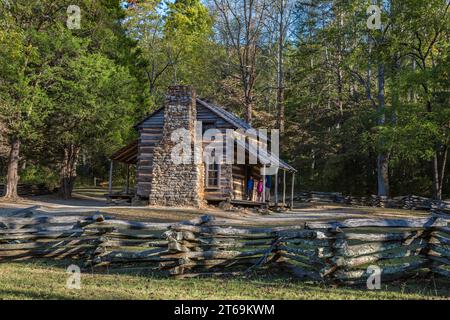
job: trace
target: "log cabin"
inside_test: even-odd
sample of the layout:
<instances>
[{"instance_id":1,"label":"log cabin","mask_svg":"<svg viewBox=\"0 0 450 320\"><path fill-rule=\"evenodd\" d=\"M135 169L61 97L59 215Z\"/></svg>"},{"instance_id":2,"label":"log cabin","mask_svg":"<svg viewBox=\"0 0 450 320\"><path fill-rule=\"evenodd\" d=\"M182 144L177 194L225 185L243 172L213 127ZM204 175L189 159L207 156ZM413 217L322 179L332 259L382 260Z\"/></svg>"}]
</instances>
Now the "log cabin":
<instances>
[{"instance_id":1,"label":"log cabin","mask_svg":"<svg viewBox=\"0 0 450 320\"><path fill-rule=\"evenodd\" d=\"M220 161L216 163L187 163L175 164L170 157L175 143L171 139L172 132L180 128L186 129L187 134L191 135L194 143L201 137L200 147L204 148L206 143L202 138L205 131L212 128L218 130L225 135L227 129L246 131L253 129L251 125L225 109L210 102L196 97L195 90L190 86L171 86L168 90L164 105L135 125L139 138L114 153L110 158L111 161L108 198L128 197L147 201L151 205L200 207L205 203L218 203L225 201L240 205L258 205L267 204L266 194L274 205L286 206L286 192L287 180L290 180L291 206L293 197L295 169L274 154L262 153L260 149L255 150L246 139L240 147L245 151L245 161ZM271 179L269 192L264 191L261 197L257 200L255 195L246 195L246 184L251 175L255 181L255 192L258 179L266 180L267 161L263 161L264 157L277 161L277 168ZM114 161L127 165L127 179L125 193L112 194L112 174ZM130 168L135 165L135 187L130 191ZM196 132L200 121L202 133ZM252 155L256 163L248 160ZM266 136L266 142L271 140ZM236 141L235 152L238 147Z\"/></svg>"}]
</instances>

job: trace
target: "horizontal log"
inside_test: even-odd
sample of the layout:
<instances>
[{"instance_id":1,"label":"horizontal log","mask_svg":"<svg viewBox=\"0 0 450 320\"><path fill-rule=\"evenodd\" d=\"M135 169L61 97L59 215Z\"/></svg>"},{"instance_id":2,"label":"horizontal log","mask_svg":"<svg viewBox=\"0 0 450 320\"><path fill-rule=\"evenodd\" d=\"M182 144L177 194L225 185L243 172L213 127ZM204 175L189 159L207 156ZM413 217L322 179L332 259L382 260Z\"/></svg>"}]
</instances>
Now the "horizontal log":
<instances>
[{"instance_id":1,"label":"horizontal log","mask_svg":"<svg viewBox=\"0 0 450 320\"><path fill-rule=\"evenodd\" d=\"M196 246L186 246L182 244L179 242L173 241L169 241L167 247L169 252L175 253L177 252L181 252L200 251L205 251L201 248Z\"/></svg>"},{"instance_id":2,"label":"horizontal log","mask_svg":"<svg viewBox=\"0 0 450 320\"><path fill-rule=\"evenodd\" d=\"M336 266L341 267L346 267L351 268L361 266L369 263L373 263L382 260L394 259L398 259L408 257L417 256L421 254L422 248L418 248L414 250L405 250L401 252L381 252L369 255L352 258L346 258L338 256L331 258L331 262L335 264Z\"/></svg>"},{"instance_id":3,"label":"horizontal log","mask_svg":"<svg viewBox=\"0 0 450 320\"><path fill-rule=\"evenodd\" d=\"M187 252L179 253L167 256L167 258L178 258L201 259L231 259L241 257L247 257L252 256L263 255L267 253L267 250L262 250L240 251L219 251L209 250L211 251L197 252Z\"/></svg>"},{"instance_id":4,"label":"horizontal log","mask_svg":"<svg viewBox=\"0 0 450 320\"><path fill-rule=\"evenodd\" d=\"M334 246L336 250L336 254L340 256L347 257L353 257L372 254L389 250L404 248L407 247L401 242L382 242L380 243L376 242L368 243L359 245L343 246L339 247L335 244ZM426 241L423 239L418 239L409 245L409 248L412 248L412 244L413 245L423 248L427 245Z\"/></svg>"},{"instance_id":5,"label":"horizontal log","mask_svg":"<svg viewBox=\"0 0 450 320\"><path fill-rule=\"evenodd\" d=\"M164 258L160 255L163 253L167 253L167 248L159 248L157 249L153 249L141 251L116 251L108 252L102 255L96 257L93 261L95 263L108 261L109 262L134 262L157 261L164 261Z\"/></svg>"},{"instance_id":6,"label":"horizontal log","mask_svg":"<svg viewBox=\"0 0 450 320\"><path fill-rule=\"evenodd\" d=\"M108 228L113 227L126 229L133 230L160 231L164 231L168 229L171 223L151 223L147 222L127 221L112 219L108 220L98 223L94 223L88 226L90 228Z\"/></svg>"},{"instance_id":7,"label":"horizontal log","mask_svg":"<svg viewBox=\"0 0 450 320\"><path fill-rule=\"evenodd\" d=\"M161 262L160 267L164 269L170 267L181 266L185 268L212 268L220 267L225 268L229 268L233 266L242 265L253 265L258 264L259 260L252 257L247 258L231 259L216 259L202 260L182 259L178 259L175 261Z\"/></svg>"},{"instance_id":8,"label":"horizontal log","mask_svg":"<svg viewBox=\"0 0 450 320\"><path fill-rule=\"evenodd\" d=\"M324 247L329 246L329 241L324 239L301 239L303 238L298 239L292 238L294 239L286 239L284 238L280 240L280 241L288 246L293 245L299 245L313 247Z\"/></svg>"},{"instance_id":9,"label":"horizontal log","mask_svg":"<svg viewBox=\"0 0 450 320\"><path fill-rule=\"evenodd\" d=\"M63 231L74 230L82 230L81 228L75 227L72 225L65 225L63 226L45 226L34 228L11 229L0 229L0 240L2 239L3 235L20 234L32 233L41 232Z\"/></svg>"},{"instance_id":10,"label":"horizontal log","mask_svg":"<svg viewBox=\"0 0 450 320\"><path fill-rule=\"evenodd\" d=\"M299 239L330 239L334 238L332 237L327 236L324 232L313 230L295 230L293 231L288 230L284 231L278 231L276 232L276 236L285 239L290 239L294 238Z\"/></svg>"},{"instance_id":11,"label":"horizontal log","mask_svg":"<svg viewBox=\"0 0 450 320\"><path fill-rule=\"evenodd\" d=\"M0 244L0 252L3 251L21 250L30 249L49 249L68 247L72 247L79 246L84 244L88 244L92 246L95 246L99 244L100 240L95 238L86 238L82 239L74 239L63 241L39 242L16 243L8 244Z\"/></svg>"},{"instance_id":12,"label":"horizontal log","mask_svg":"<svg viewBox=\"0 0 450 320\"><path fill-rule=\"evenodd\" d=\"M398 265L383 267L385 268L381 268L381 277L386 276L397 276L401 277L405 275L406 272L418 270L426 266L428 262L426 259L418 259L417 261L402 263ZM344 281L361 279L361 280L365 281L373 274L366 271L368 270L353 270L349 271L343 270L339 270L334 273L334 278Z\"/></svg>"},{"instance_id":13,"label":"horizontal log","mask_svg":"<svg viewBox=\"0 0 450 320\"><path fill-rule=\"evenodd\" d=\"M219 235L232 236L250 235L259 234L267 234L272 232L272 229L245 229L229 228L209 226L206 227L187 225L174 225L170 228L178 232L182 231L186 231L194 233L205 234Z\"/></svg>"},{"instance_id":14,"label":"horizontal log","mask_svg":"<svg viewBox=\"0 0 450 320\"><path fill-rule=\"evenodd\" d=\"M216 243L237 243L243 241L245 241L250 244L252 243L256 245L258 243L272 243L275 237L271 236L247 235L242 236L234 235L236 236L213 235L199 235L189 231L179 231L169 230L164 233L165 238L169 240L178 241L188 241L194 243L203 244L207 245L210 244L212 245Z\"/></svg>"},{"instance_id":15,"label":"horizontal log","mask_svg":"<svg viewBox=\"0 0 450 320\"><path fill-rule=\"evenodd\" d=\"M404 240L417 237L423 235L423 230L419 230L417 231L406 232L390 233L342 233L342 237L348 240L357 240L371 242L384 242Z\"/></svg>"},{"instance_id":16,"label":"horizontal log","mask_svg":"<svg viewBox=\"0 0 450 320\"><path fill-rule=\"evenodd\" d=\"M84 255L92 251L95 246L90 246L76 246L72 248L64 248L46 249L26 250L4 251L0 251L0 261L5 260L17 260L15 259L26 260L37 257L40 258L51 258L60 259L68 257L75 255Z\"/></svg>"},{"instance_id":17,"label":"horizontal log","mask_svg":"<svg viewBox=\"0 0 450 320\"><path fill-rule=\"evenodd\" d=\"M432 267L432 272L440 275L450 279L450 270L444 269L446 268L438 267Z\"/></svg>"},{"instance_id":18,"label":"horizontal log","mask_svg":"<svg viewBox=\"0 0 450 320\"><path fill-rule=\"evenodd\" d=\"M436 263L436 265L445 265L450 266L450 259L447 259L431 251L431 252L427 253L429 254L428 257L429 259Z\"/></svg>"},{"instance_id":19,"label":"horizontal log","mask_svg":"<svg viewBox=\"0 0 450 320\"><path fill-rule=\"evenodd\" d=\"M431 234L430 243L434 244L438 244L450 246L450 238L445 237L435 232L432 232Z\"/></svg>"},{"instance_id":20,"label":"horizontal log","mask_svg":"<svg viewBox=\"0 0 450 320\"><path fill-rule=\"evenodd\" d=\"M40 231L35 233L29 234L19 234L1 235L0 241L22 240L43 239L51 239L64 238L69 237L78 238L84 235L94 235L96 234L100 235L104 233L100 232L87 232L82 229L71 229L69 230L60 232L46 231Z\"/></svg>"},{"instance_id":21,"label":"horizontal log","mask_svg":"<svg viewBox=\"0 0 450 320\"><path fill-rule=\"evenodd\" d=\"M215 241L208 244L192 242L188 241L174 242L169 242L169 249L172 251L178 251L182 252L195 251L223 250L244 249L252 249L256 247L269 248L271 245L271 241L266 241L262 242L258 241L241 242L229 242Z\"/></svg>"},{"instance_id":22,"label":"horizontal log","mask_svg":"<svg viewBox=\"0 0 450 320\"><path fill-rule=\"evenodd\" d=\"M23 208L15 210L14 210L8 214L5 215L8 217L12 217L16 216L16 217L20 216L21 217L25 217L28 215L32 216L32 215L36 214L36 210L40 208L40 205L37 205L26 208Z\"/></svg>"},{"instance_id":23,"label":"horizontal log","mask_svg":"<svg viewBox=\"0 0 450 320\"><path fill-rule=\"evenodd\" d=\"M152 233L143 233L141 234L128 231L124 230L113 230L115 231L105 233L106 236L110 239L128 239L132 240L133 239L145 241L143 240L161 240L161 234L157 233L158 234Z\"/></svg>"},{"instance_id":24,"label":"horizontal log","mask_svg":"<svg viewBox=\"0 0 450 320\"><path fill-rule=\"evenodd\" d=\"M159 247L163 248L168 246L168 242L165 240L156 241L138 240L121 240L101 239L100 242L99 246L112 248L113 246L114 248L121 247Z\"/></svg>"},{"instance_id":25,"label":"horizontal log","mask_svg":"<svg viewBox=\"0 0 450 320\"><path fill-rule=\"evenodd\" d=\"M191 264L197 266L205 266L222 264L224 265L238 263L255 262L255 263L260 260L253 257L243 257L235 259L217 259L199 260L195 260L187 258L174 259L170 261L165 261L160 264L164 268L178 266L187 265Z\"/></svg>"},{"instance_id":26,"label":"horizontal log","mask_svg":"<svg viewBox=\"0 0 450 320\"><path fill-rule=\"evenodd\" d=\"M48 215L27 218L15 217L8 217L0 216L0 226L7 228L14 229L8 226L10 225L17 226L40 224L52 224L50 223L59 224L71 224L86 222L90 223L95 222L103 221L104 219L103 215L99 214L96 214L92 216L72 216L62 215L46 216Z\"/></svg>"},{"instance_id":27,"label":"horizontal log","mask_svg":"<svg viewBox=\"0 0 450 320\"><path fill-rule=\"evenodd\" d=\"M348 219L343 221L327 222L310 222L306 223L306 227L313 229L347 228L374 227L385 227L418 228L422 228L443 227L447 226L447 221L441 218L432 217L430 218L421 218L399 219Z\"/></svg>"},{"instance_id":28,"label":"horizontal log","mask_svg":"<svg viewBox=\"0 0 450 320\"><path fill-rule=\"evenodd\" d=\"M226 249L256 247L270 247L273 241L264 240L246 241L240 241L233 239L220 240L218 239L202 239L198 241L188 241L184 240L177 242L184 246L190 248L207 248Z\"/></svg>"},{"instance_id":29,"label":"horizontal log","mask_svg":"<svg viewBox=\"0 0 450 320\"><path fill-rule=\"evenodd\" d=\"M254 238L276 238L274 237L293 238L318 239L325 239L329 238L321 231L309 230L283 230L281 231L277 228L240 228L208 226L179 225L178 225L174 225L170 228L176 232L187 232L196 234L207 235L237 236L251 236Z\"/></svg>"},{"instance_id":30,"label":"horizontal log","mask_svg":"<svg viewBox=\"0 0 450 320\"><path fill-rule=\"evenodd\" d=\"M450 259L450 249L443 246L432 244L430 246L430 250L431 250L439 254L443 257L448 258Z\"/></svg>"},{"instance_id":31,"label":"horizontal log","mask_svg":"<svg viewBox=\"0 0 450 320\"><path fill-rule=\"evenodd\" d=\"M450 227L442 226L444 227L436 227L435 230L437 230L437 231L445 233L450 234Z\"/></svg>"},{"instance_id":32,"label":"horizontal log","mask_svg":"<svg viewBox=\"0 0 450 320\"><path fill-rule=\"evenodd\" d=\"M91 260L86 261L89 267L89 265L96 268L101 267L108 266L108 267L112 266L113 267L118 265L127 266L123 268L130 269L134 269L137 265L142 266L143 263L147 268L150 264L152 269L160 269L159 263L167 260L158 256L149 257L130 261L130 260L125 258L115 257L101 256L103 257L95 257Z\"/></svg>"},{"instance_id":33,"label":"horizontal log","mask_svg":"<svg viewBox=\"0 0 450 320\"><path fill-rule=\"evenodd\" d=\"M324 265L323 261L322 261L318 259L313 259L303 256L282 251L282 252L279 253L282 258L299 262L312 269L316 269L316 267L322 266Z\"/></svg>"},{"instance_id":34,"label":"horizontal log","mask_svg":"<svg viewBox=\"0 0 450 320\"><path fill-rule=\"evenodd\" d=\"M279 232L290 231L305 230L305 223L299 222L294 225L283 226L271 227L257 227L249 226L245 229L252 229L257 231L255 232L270 233L274 233ZM205 225L211 227L224 227L224 226L232 228L243 228L235 225L237 224L233 220L216 218ZM218 194L223 194L219 192ZM210 193L212 192L207 192Z\"/></svg>"},{"instance_id":35,"label":"horizontal log","mask_svg":"<svg viewBox=\"0 0 450 320\"><path fill-rule=\"evenodd\" d=\"M278 247L277 245L277 250L284 251L291 253L301 255L310 258L324 258L333 256L332 252L330 252L329 248L323 247L324 248L309 249L305 249L297 247L291 247L283 245L279 245Z\"/></svg>"},{"instance_id":36,"label":"horizontal log","mask_svg":"<svg viewBox=\"0 0 450 320\"><path fill-rule=\"evenodd\" d=\"M178 223L173 224L172 223L171 228L175 228L178 226L187 225L191 225L196 226L204 224L213 222L215 219L215 217L207 215L202 215L202 216L189 220Z\"/></svg>"}]
</instances>

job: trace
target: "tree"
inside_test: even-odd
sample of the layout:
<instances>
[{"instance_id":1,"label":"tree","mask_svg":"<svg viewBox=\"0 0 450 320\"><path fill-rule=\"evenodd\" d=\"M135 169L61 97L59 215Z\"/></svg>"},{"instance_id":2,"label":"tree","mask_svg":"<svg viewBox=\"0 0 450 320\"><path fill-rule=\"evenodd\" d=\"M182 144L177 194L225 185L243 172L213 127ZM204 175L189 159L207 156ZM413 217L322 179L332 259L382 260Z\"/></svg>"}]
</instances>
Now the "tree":
<instances>
[{"instance_id":1,"label":"tree","mask_svg":"<svg viewBox=\"0 0 450 320\"><path fill-rule=\"evenodd\" d=\"M448 102L448 33L449 24L448 19L449 4L438 0L426 2L411 0L397 4L397 20L401 27L396 30L398 37L392 45L405 61L412 59L413 64L405 68L402 73L401 93L405 96L412 90L415 97L412 101L403 101L409 108L402 108L398 116L401 121L398 128L390 128L385 134L398 134L396 144L415 147L413 148L400 148L403 155L408 158L415 157L429 160L432 180L432 190L433 198L441 200L448 157L450 125Z\"/></svg>"},{"instance_id":2,"label":"tree","mask_svg":"<svg viewBox=\"0 0 450 320\"><path fill-rule=\"evenodd\" d=\"M110 142L117 130L125 125L131 126L131 122L126 112L131 109L128 93L128 85L131 81L130 76L126 70L100 54L83 54L78 58L70 61L49 79L53 84L49 91L54 101L47 123L47 141L52 141L52 151L59 163L60 179L60 193L65 198L70 198L77 174L76 170L80 153L84 146L99 145Z\"/></svg>"},{"instance_id":3,"label":"tree","mask_svg":"<svg viewBox=\"0 0 450 320\"><path fill-rule=\"evenodd\" d=\"M143 68L148 84L148 91L151 96L155 95L158 83L163 75L169 71L169 67L174 63L176 58L169 54L169 46L163 41L164 21L160 13L162 1L156 0L154 1L143 1L135 4L127 10L127 18L124 22L125 26L129 32L130 36L137 41L138 54L140 55L139 66Z\"/></svg>"},{"instance_id":4,"label":"tree","mask_svg":"<svg viewBox=\"0 0 450 320\"><path fill-rule=\"evenodd\" d=\"M40 75L44 67L40 64L36 40L39 34L52 23L56 13L62 9L63 2L57 3L47 2L31 3L27 1L16 1L12 3L6 2L0 2L0 52L0 83L0 121L5 127L4 134L6 134L11 148L9 153L6 190L5 197L12 199L17 198L17 186L19 179L18 171L21 146L23 139L32 139L35 126L44 118L45 114L41 108L46 94L39 89Z\"/></svg>"},{"instance_id":5,"label":"tree","mask_svg":"<svg viewBox=\"0 0 450 320\"><path fill-rule=\"evenodd\" d=\"M214 0L215 6L219 17L218 21L220 30L220 35L222 43L228 48L232 57L229 62L234 70L238 72L243 96L242 103L245 109L245 118L247 122L251 123L253 118L254 100L254 92L256 81L258 76L257 63L260 52L262 31L267 12L268 2L265 0L251 0L247 1L227 0Z\"/></svg>"},{"instance_id":6,"label":"tree","mask_svg":"<svg viewBox=\"0 0 450 320\"><path fill-rule=\"evenodd\" d=\"M284 132L285 124L285 70L285 62L286 48L292 39L292 27L295 20L294 10L295 2L290 0L277 0L269 4L267 17L265 20L265 28L270 39L269 41L274 48L274 53L276 64L275 71L276 77L275 81L276 121L275 127L279 129L281 134Z\"/></svg>"},{"instance_id":7,"label":"tree","mask_svg":"<svg viewBox=\"0 0 450 320\"><path fill-rule=\"evenodd\" d=\"M3 27L0 36L2 54L0 61L2 87L0 91L1 122L5 125L11 148L8 170L7 197L17 197L18 167L21 144L29 145L32 141L41 147L45 146L46 160L59 170L61 178L61 194L66 198L70 196L76 176L76 166L80 151L86 144L107 143L121 136L119 129L125 122L130 127L130 116L134 115L135 105L136 79L131 79L127 65L131 61L127 57L131 44L126 38L120 23L123 14L118 1L101 3L87 0L79 3L83 14L81 30L69 30L65 24L67 17L66 10L69 2L42 1L37 3L18 1L6 7L0 18ZM121 134L127 135L129 130Z\"/></svg>"}]
</instances>

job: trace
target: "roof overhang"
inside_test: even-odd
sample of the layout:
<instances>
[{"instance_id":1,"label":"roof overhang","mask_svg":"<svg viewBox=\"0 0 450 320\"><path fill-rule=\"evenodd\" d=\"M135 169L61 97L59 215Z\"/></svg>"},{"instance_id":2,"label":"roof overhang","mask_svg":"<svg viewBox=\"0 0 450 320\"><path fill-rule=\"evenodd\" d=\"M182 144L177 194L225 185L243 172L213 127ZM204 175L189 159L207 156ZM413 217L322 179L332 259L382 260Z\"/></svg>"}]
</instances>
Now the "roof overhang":
<instances>
[{"instance_id":1,"label":"roof overhang","mask_svg":"<svg viewBox=\"0 0 450 320\"><path fill-rule=\"evenodd\" d=\"M293 172L297 172L297 170L282 160L276 155L268 152L266 149L257 147L253 144L248 142L248 140L243 141L240 139L236 139L236 144L242 147L250 154L256 158L259 165L264 165L268 166L277 167L280 169Z\"/></svg>"},{"instance_id":2,"label":"roof overhang","mask_svg":"<svg viewBox=\"0 0 450 320\"><path fill-rule=\"evenodd\" d=\"M263 140L270 142L271 139L257 129L255 129L249 124L232 113L210 102L196 98L197 103L205 107L217 115L237 129L248 130L256 130ZM297 172L297 170L282 160L277 156L268 153L262 149L254 150L251 144L246 143L243 146L247 152L257 156L261 159L261 164L266 163L278 165L280 169L295 172ZM138 142L136 141L121 149L111 156L111 159L121 162L137 164ZM135 129L139 129L142 123L153 116L165 107L160 107L134 126Z\"/></svg>"},{"instance_id":3,"label":"roof overhang","mask_svg":"<svg viewBox=\"0 0 450 320\"><path fill-rule=\"evenodd\" d=\"M126 146L122 148L116 152L112 155L110 157L111 160L116 161L123 163L130 164L137 164L138 148L138 140L135 140Z\"/></svg>"}]
</instances>

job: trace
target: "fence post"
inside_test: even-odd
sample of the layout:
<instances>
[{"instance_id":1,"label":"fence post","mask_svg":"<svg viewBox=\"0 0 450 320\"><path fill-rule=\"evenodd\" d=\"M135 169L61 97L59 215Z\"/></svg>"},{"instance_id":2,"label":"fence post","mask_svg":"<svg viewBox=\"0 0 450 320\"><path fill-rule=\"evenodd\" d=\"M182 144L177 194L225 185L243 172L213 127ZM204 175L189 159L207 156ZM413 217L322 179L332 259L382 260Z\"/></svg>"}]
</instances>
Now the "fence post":
<instances>
[{"instance_id":1,"label":"fence post","mask_svg":"<svg viewBox=\"0 0 450 320\"><path fill-rule=\"evenodd\" d=\"M450 271L442 267L446 265L450 267L450 250L445 248L445 246L450 246L450 228L446 227L441 227L432 227L429 233L427 241L427 246L425 254L429 262L429 267L432 275L437 274L445 277L450 278Z\"/></svg>"},{"instance_id":2,"label":"fence post","mask_svg":"<svg viewBox=\"0 0 450 320\"><path fill-rule=\"evenodd\" d=\"M328 229L326 234L329 236L328 241L328 249L330 253L331 257L326 257L322 260L324 260L325 266L320 272L322 278L326 281L332 279L333 275L339 267L339 263L343 258L342 256L348 246L345 236L342 230L336 226L332 228Z\"/></svg>"}]
</instances>

